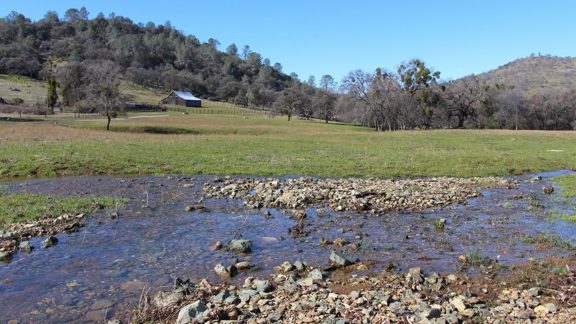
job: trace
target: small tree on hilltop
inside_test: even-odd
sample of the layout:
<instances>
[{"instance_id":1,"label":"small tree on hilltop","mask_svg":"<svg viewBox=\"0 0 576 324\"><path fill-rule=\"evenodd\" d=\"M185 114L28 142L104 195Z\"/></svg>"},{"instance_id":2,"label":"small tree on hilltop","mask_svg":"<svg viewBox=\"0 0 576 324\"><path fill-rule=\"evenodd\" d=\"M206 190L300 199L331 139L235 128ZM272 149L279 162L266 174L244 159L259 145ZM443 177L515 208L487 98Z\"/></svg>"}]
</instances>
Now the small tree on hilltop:
<instances>
[{"instance_id":1,"label":"small tree on hilltop","mask_svg":"<svg viewBox=\"0 0 576 324\"><path fill-rule=\"evenodd\" d=\"M90 104L94 104L99 112L103 113L107 118L107 123L106 130L110 129L111 118L122 111L122 102L119 87L120 83L119 76L120 70L112 61L102 61L104 62L95 63L88 67L87 82L87 98Z\"/></svg>"}]
</instances>

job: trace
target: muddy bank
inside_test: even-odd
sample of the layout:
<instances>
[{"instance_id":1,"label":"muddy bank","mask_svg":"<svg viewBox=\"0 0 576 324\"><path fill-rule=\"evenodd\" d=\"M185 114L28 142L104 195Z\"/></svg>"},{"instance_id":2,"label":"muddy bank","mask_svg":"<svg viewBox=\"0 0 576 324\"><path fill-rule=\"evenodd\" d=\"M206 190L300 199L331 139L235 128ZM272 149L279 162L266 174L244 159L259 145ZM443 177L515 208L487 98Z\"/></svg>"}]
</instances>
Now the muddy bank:
<instances>
[{"instance_id":1,"label":"muddy bank","mask_svg":"<svg viewBox=\"0 0 576 324\"><path fill-rule=\"evenodd\" d=\"M33 237L29 240L34 250L31 254L15 253L11 263L0 264L0 302L3 306L0 321L19 319L26 322L71 322L102 321L114 318L126 321L131 309L137 305L143 289L152 295L173 285L173 278L190 278L195 284L205 278L216 285L226 284L241 287L247 277L267 278L285 261L305 260L310 268L326 269L332 250L367 267L353 267L350 275L378 274L392 265L401 271L420 266L426 275L433 272L458 275L504 271L512 265L525 262L530 258L573 255L574 251L551 237L574 243L576 229L574 224L551 218L546 212L557 209L570 211L572 207L554 194L544 194L542 186L554 185L545 176L541 182L531 182L528 177L515 178L517 187L473 188L481 194L464 202L424 209L378 212L348 210L334 211L329 204L313 203L311 208L254 208L239 198L208 198L203 189L215 181L213 177L79 177L13 182L1 190L79 197L101 195L128 199L125 208L114 218L106 211L85 217L81 231L68 234L57 234L58 244L48 249L40 248L47 236ZM238 253L224 248L217 250L212 246L219 240L225 246L233 238L252 240L251 253ZM253 266L230 278L221 278L214 270L219 263L227 267L246 261ZM289 231L301 223L303 231L296 237ZM295 211L304 211L307 217L300 217ZM203 206L186 211L187 206ZM467 257L467 262L459 261L460 256ZM240 182L245 178L231 178ZM290 178L278 180L288 182Z\"/></svg>"}]
</instances>

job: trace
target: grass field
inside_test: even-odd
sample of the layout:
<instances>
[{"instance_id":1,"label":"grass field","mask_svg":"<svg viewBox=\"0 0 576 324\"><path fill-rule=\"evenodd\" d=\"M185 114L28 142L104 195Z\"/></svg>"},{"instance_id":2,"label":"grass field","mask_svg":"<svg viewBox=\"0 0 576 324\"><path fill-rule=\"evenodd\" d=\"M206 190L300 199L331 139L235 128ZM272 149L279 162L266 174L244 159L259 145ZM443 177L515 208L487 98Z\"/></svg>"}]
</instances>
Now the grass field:
<instances>
[{"instance_id":1,"label":"grass field","mask_svg":"<svg viewBox=\"0 0 576 324\"><path fill-rule=\"evenodd\" d=\"M83 174L221 174L392 177L445 175L466 176L506 175L558 169L576 169L576 132L444 130L378 133L368 129L351 125L325 124L319 121L294 120L289 122L284 118L271 119L265 116L211 115L205 114L150 113L146 114L132 114L128 117L158 117L113 120L111 132L104 131L104 120L82 120L47 118L51 122L28 123L0 123L0 178L74 175Z\"/></svg>"},{"instance_id":2,"label":"grass field","mask_svg":"<svg viewBox=\"0 0 576 324\"><path fill-rule=\"evenodd\" d=\"M45 86L43 82L25 77L19 76L0 75L0 97L8 101L11 101L16 98L23 99L26 105L33 105L39 102L44 102L46 93Z\"/></svg>"},{"instance_id":3,"label":"grass field","mask_svg":"<svg viewBox=\"0 0 576 324\"><path fill-rule=\"evenodd\" d=\"M0 122L0 178L106 174L218 174L392 177L419 176L469 176L510 175L549 170L576 168L576 132L511 131L503 130L456 130L410 131L380 133L359 126L298 120L287 121L285 117L269 118L266 113L235 107L229 104L203 101L204 109L189 109L187 115L179 112L131 113L112 122L112 132L104 131L105 121L94 116L79 119L61 115L37 117L38 122ZM122 90L127 100L155 104L167 94L123 82ZM38 97L44 90L42 81L0 75L0 89L17 86L27 90L33 97Z\"/></svg>"},{"instance_id":4,"label":"grass field","mask_svg":"<svg viewBox=\"0 0 576 324\"><path fill-rule=\"evenodd\" d=\"M7 224L18 223L58 217L70 213L85 213L93 211L98 208L96 206L114 207L123 204L122 200L115 199L107 197L79 198L50 197L45 195L31 194L0 194L0 229Z\"/></svg>"},{"instance_id":5,"label":"grass field","mask_svg":"<svg viewBox=\"0 0 576 324\"><path fill-rule=\"evenodd\" d=\"M569 198L575 198L576 196L576 174L572 174L574 175L569 175L561 176L556 178L555 181L557 183L561 186L562 190L560 193L563 196Z\"/></svg>"}]
</instances>

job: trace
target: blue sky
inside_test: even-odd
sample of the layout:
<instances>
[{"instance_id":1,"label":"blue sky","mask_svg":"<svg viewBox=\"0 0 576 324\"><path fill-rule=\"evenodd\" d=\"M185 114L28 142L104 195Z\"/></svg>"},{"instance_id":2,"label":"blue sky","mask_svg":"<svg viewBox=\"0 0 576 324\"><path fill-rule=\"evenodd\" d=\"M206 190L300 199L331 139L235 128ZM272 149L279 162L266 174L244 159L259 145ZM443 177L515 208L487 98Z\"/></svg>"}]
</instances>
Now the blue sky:
<instances>
[{"instance_id":1,"label":"blue sky","mask_svg":"<svg viewBox=\"0 0 576 324\"><path fill-rule=\"evenodd\" d=\"M477 74L497 67L517 58L540 53L561 56L576 56L576 18L576 1L490 0L436 0L388 1L297 0L283 1L245 0L175 1L87 0L83 1L63 0L54 1L38 0L16 1L0 0L0 15L5 16L14 10L34 20L41 19L48 10L56 10L61 16L69 8L86 6L92 18L99 12L116 14L128 17L135 22L148 22L163 23L169 20L175 27L204 41L211 37L220 41L222 51L233 41L239 48L246 44L273 62L281 62L286 73L295 72L304 80L314 74L318 80L322 74L331 74L338 80L354 69L373 70L377 67L393 70L402 62L414 58L420 58L442 73L443 79L452 79L473 73Z\"/></svg>"}]
</instances>

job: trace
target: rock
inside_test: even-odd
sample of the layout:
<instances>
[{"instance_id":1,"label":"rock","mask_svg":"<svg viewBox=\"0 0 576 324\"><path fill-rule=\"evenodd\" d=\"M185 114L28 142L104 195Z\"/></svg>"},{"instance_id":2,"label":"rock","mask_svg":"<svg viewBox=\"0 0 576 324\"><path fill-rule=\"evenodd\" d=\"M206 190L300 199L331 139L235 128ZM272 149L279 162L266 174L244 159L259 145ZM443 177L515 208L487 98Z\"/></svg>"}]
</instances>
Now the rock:
<instances>
[{"instance_id":1,"label":"rock","mask_svg":"<svg viewBox=\"0 0 576 324\"><path fill-rule=\"evenodd\" d=\"M19 245L19 250L26 253L31 253L31 252L33 248L29 241L21 241Z\"/></svg>"},{"instance_id":2,"label":"rock","mask_svg":"<svg viewBox=\"0 0 576 324\"><path fill-rule=\"evenodd\" d=\"M246 278L245 278L243 286L245 288L251 288L253 285L253 281L256 279L253 277L248 277Z\"/></svg>"},{"instance_id":3,"label":"rock","mask_svg":"<svg viewBox=\"0 0 576 324\"><path fill-rule=\"evenodd\" d=\"M231 295L224 300L224 304L229 305L236 304L240 302L239 298L238 297L234 295Z\"/></svg>"},{"instance_id":4,"label":"rock","mask_svg":"<svg viewBox=\"0 0 576 324\"><path fill-rule=\"evenodd\" d=\"M535 297L539 296L540 292L540 289L537 287L533 287L529 289L528 288L527 293L530 295L534 297Z\"/></svg>"},{"instance_id":5,"label":"rock","mask_svg":"<svg viewBox=\"0 0 576 324\"><path fill-rule=\"evenodd\" d=\"M549 312L548 308L542 305L540 305L535 308L534 309L534 313L539 317L546 317Z\"/></svg>"},{"instance_id":6,"label":"rock","mask_svg":"<svg viewBox=\"0 0 576 324\"><path fill-rule=\"evenodd\" d=\"M448 281L453 282L457 281L457 276L454 274L449 274L446 278Z\"/></svg>"},{"instance_id":7,"label":"rock","mask_svg":"<svg viewBox=\"0 0 576 324\"><path fill-rule=\"evenodd\" d=\"M225 290L220 291L217 295L212 297L211 300L214 303L222 304L230 295L228 291L224 289Z\"/></svg>"},{"instance_id":8,"label":"rock","mask_svg":"<svg viewBox=\"0 0 576 324\"><path fill-rule=\"evenodd\" d=\"M204 212L208 211L208 208L204 207L206 206L198 205L189 205L184 208L185 213L186 212L197 211Z\"/></svg>"},{"instance_id":9,"label":"rock","mask_svg":"<svg viewBox=\"0 0 576 324\"><path fill-rule=\"evenodd\" d=\"M286 261L280 266L282 271L285 273L292 271L294 269L293 265L290 262Z\"/></svg>"},{"instance_id":10,"label":"rock","mask_svg":"<svg viewBox=\"0 0 576 324\"><path fill-rule=\"evenodd\" d=\"M297 285L304 287L308 287L313 285L315 280L309 277L307 278L302 279L297 282Z\"/></svg>"},{"instance_id":11,"label":"rock","mask_svg":"<svg viewBox=\"0 0 576 324\"><path fill-rule=\"evenodd\" d=\"M106 299L98 299L100 300L96 300L90 307L90 310L98 310L107 309L113 306L114 304L115 303L110 300Z\"/></svg>"},{"instance_id":12,"label":"rock","mask_svg":"<svg viewBox=\"0 0 576 324\"><path fill-rule=\"evenodd\" d=\"M435 273L430 273L429 275L425 277L425 281L428 283L433 284L437 283L440 279L440 278L439 274L434 272Z\"/></svg>"},{"instance_id":13,"label":"rock","mask_svg":"<svg viewBox=\"0 0 576 324\"><path fill-rule=\"evenodd\" d=\"M278 239L274 237L264 236L259 238L259 242L260 242L264 245L271 245L276 244L280 241Z\"/></svg>"},{"instance_id":14,"label":"rock","mask_svg":"<svg viewBox=\"0 0 576 324\"><path fill-rule=\"evenodd\" d=\"M230 241L228 245L228 249L233 252L246 253L248 253L252 251L252 241L248 240L240 239L234 239Z\"/></svg>"},{"instance_id":15,"label":"rock","mask_svg":"<svg viewBox=\"0 0 576 324\"><path fill-rule=\"evenodd\" d=\"M109 320L108 319L107 324L121 324L121 321L117 319L111 319L113 320Z\"/></svg>"},{"instance_id":16,"label":"rock","mask_svg":"<svg viewBox=\"0 0 576 324\"><path fill-rule=\"evenodd\" d=\"M411 268L406 275L406 283L411 286L420 284L424 281L421 271L422 270L418 267L414 267L416 268Z\"/></svg>"},{"instance_id":17,"label":"rock","mask_svg":"<svg viewBox=\"0 0 576 324\"><path fill-rule=\"evenodd\" d=\"M332 242L335 244L341 247L344 247L348 242L341 238L337 238Z\"/></svg>"},{"instance_id":18,"label":"rock","mask_svg":"<svg viewBox=\"0 0 576 324\"><path fill-rule=\"evenodd\" d=\"M549 313L556 313L558 310L557 306L555 304L551 303L546 303L548 304L544 304L544 308L545 307L547 308Z\"/></svg>"},{"instance_id":19,"label":"rock","mask_svg":"<svg viewBox=\"0 0 576 324\"><path fill-rule=\"evenodd\" d=\"M251 289L244 289L240 292L239 296L239 300L240 298L241 302L248 303L248 302L252 296L256 295L258 292L257 290Z\"/></svg>"},{"instance_id":20,"label":"rock","mask_svg":"<svg viewBox=\"0 0 576 324\"><path fill-rule=\"evenodd\" d=\"M467 307L466 306L464 303L464 298L461 296L457 296L450 301L450 304L454 306L459 312L461 312L465 311Z\"/></svg>"},{"instance_id":21,"label":"rock","mask_svg":"<svg viewBox=\"0 0 576 324\"><path fill-rule=\"evenodd\" d=\"M436 308L429 308L422 311L421 316L422 318L431 319L438 318L440 317L442 313L440 309Z\"/></svg>"},{"instance_id":22,"label":"rock","mask_svg":"<svg viewBox=\"0 0 576 324\"><path fill-rule=\"evenodd\" d=\"M227 271L225 266L221 264L217 264L214 268L214 270L216 273L218 275L222 277L225 276L229 276L229 273Z\"/></svg>"},{"instance_id":23,"label":"rock","mask_svg":"<svg viewBox=\"0 0 576 324\"><path fill-rule=\"evenodd\" d=\"M323 276L324 278L322 271L318 269L313 269L308 275L308 277L313 279L314 280L323 280Z\"/></svg>"},{"instance_id":24,"label":"rock","mask_svg":"<svg viewBox=\"0 0 576 324\"><path fill-rule=\"evenodd\" d=\"M368 270L368 266L364 264L361 264L357 266L356 270L359 271L366 271Z\"/></svg>"},{"instance_id":25,"label":"rock","mask_svg":"<svg viewBox=\"0 0 576 324\"><path fill-rule=\"evenodd\" d=\"M222 244L221 241L218 241L216 242L212 245L213 249L218 250L220 250L222 248Z\"/></svg>"},{"instance_id":26,"label":"rock","mask_svg":"<svg viewBox=\"0 0 576 324\"><path fill-rule=\"evenodd\" d=\"M193 291L195 289L195 285L188 280L190 279L184 280L181 279L177 277L174 279L173 286L173 292L180 293L184 295L190 295Z\"/></svg>"},{"instance_id":27,"label":"rock","mask_svg":"<svg viewBox=\"0 0 576 324\"><path fill-rule=\"evenodd\" d=\"M344 257L340 255L334 251L332 251L330 256L329 259L331 264L338 266L344 266L352 264L352 262L351 262Z\"/></svg>"},{"instance_id":28,"label":"rock","mask_svg":"<svg viewBox=\"0 0 576 324\"><path fill-rule=\"evenodd\" d=\"M273 290L273 287L271 283L267 280L255 280L254 283L255 286L257 291L260 292L269 292Z\"/></svg>"},{"instance_id":29,"label":"rock","mask_svg":"<svg viewBox=\"0 0 576 324\"><path fill-rule=\"evenodd\" d=\"M233 265L226 267L222 264L218 264L214 267L214 272L215 270L216 274L223 278L230 278L234 277L237 273L237 268Z\"/></svg>"},{"instance_id":30,"label":"rock","mask_svg":"<svg viewBox=\"0 0 576 324\"><path fill-rule=\"evenodd\" d=\"M58 243L58 239L55 236L51 235L50 235L43 241L42 242L42 246L45 248L51 247L57 244Z\"/></svg>"},{"instance_id":31,"label":"rock","mask_svg":"<svg viewBox=\"0 0 576 324\"><path fill-rule=\"evenodd\" d=\"M542 190L544 194L547 194L548 195L553 193L554 191L554 187L550 186L543 186Z\"/></svg>"},{"instance_id":32,"label":"rock","mask_svg":"<svg viewBox=\"0 0 576 324\"><path fill-rule=\"evenodd\" d=\"M268 323L269 322L278 322L282 318L282 314L274 312L268 315L266 319Z\"/></svg>"},{"instance_id":33,"label":"rock","mask_svg":"<svg viewBox=\"0 0 576 324\"><path fill-rule=\"evenodd\" d=\"M292 293L298 290L298 288L299 282L298 284L293 282L285 282L284 285L281 286L281 289L286 291ZM310 284L308 285L301 285L304 286L310 286L313 284L313 280L309 278L306 279L310 281Z\"/></svg>"},{"instance_id":34,"label":"rock","mask_svg":"<svg viewBox=\"0 0 576 324\"><path fill-rule=\"evenodd\" d=\"M305 210L298 210L297 212L296 210L295 217L298 221L299 220L305 219L307 216L307 214Z\"/></svg>"},{"instance_id":35,"label":"rock","mask_svg":"<svg viewBox=\"0 0 576 324\"><path fill-rule=\"evenodd\" d=\"M234 265L235 266L237 270L246 270L251 268L252 266L253 265L246 261L241 261L243 262L239 262Z\"/></svg>"},{"instance_id":36,"label":"rock","mask_svg":"<svg viewBox=\"0 0 576 324\"><path fill-rule=\"evenodd\" d=\"M10 262L12 259L12 255L8 252L6 252L0 251L0 261L3 262Z\"/></svg>"},{"instance_id":37,"label":"rock","mask_svg":"<svg viewBox=\"0 0 576 324\"><path fill-rule=\"evenodd\" d=\"M206 306L199 300L198 300L184 307L179 311L176 324L184 324L191 323L201 318L202 317L202 313L206 310Z\"/></svg>"},{"instance_id":38,"label":"rock","mask_svg":"<svg viewBox=\"0 0 576 324\"><path fill-rule=\"evenodd\" d=\"M184 295L180 293L172 292L163 292L161 291L154 297L152 302L156 306L160 308L175 304L184 298Z\"/></svg>"},{"instance_id":39,"label":"rock","mask_svg":"<svg viewBox=\"0 0 576 324\"><path fill-rule=\"evenodd\" d=\"M528 181L533 182L538 182L542 181L542 177L540 176L535 176L529 179L531 180Z\"/></svg>"},{"instance_id":40,"label":"rock","mask_svg":"<svg viewBox=\"0 0 576 324\"><path fill-rule=\"evenodd\" d=\"M297 271L302 271L306 270L306 265L305 263L298 260L295 262L294 263L294 267L295 267Z\"/></svg>"}]
</instances>

